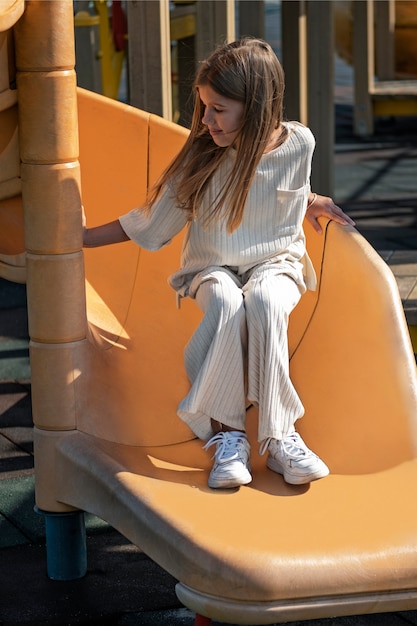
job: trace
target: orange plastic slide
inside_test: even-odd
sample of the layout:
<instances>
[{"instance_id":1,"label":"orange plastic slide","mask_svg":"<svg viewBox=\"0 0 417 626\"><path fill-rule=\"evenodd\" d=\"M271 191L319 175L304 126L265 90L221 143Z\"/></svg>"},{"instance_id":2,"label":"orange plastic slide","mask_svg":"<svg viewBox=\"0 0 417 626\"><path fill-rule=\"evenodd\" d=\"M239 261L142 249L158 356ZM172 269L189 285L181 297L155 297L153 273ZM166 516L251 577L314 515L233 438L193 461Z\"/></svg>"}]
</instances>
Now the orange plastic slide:
<instances>
[{"instance_id":1,"label":"orange plastic slide","mask_svg":"<svg viewBox=\"0 0 417 626\"><path fill-rule=\"evenodd\" d=\"M38 506L47 511L83 509L104 518L179 580L176 592L185 605L212 618L244 624L260 623L417 606L415 499L410 495L417 477L416 384L415 363L394 278L380 258L355 230L329 223L322 238L306 226L309 247L319 278L319 291L307 294L292 316L290 334L292 375L307 409L300 425L301 433L330 465L332 476L309 486L292 487L268 470L257 454L256 438L252 437L254 480L250 486L229 493L213 492L206 486L211 460L176 415L176 406L187 388L182 359L183 347L200 317L194 303L186 302L179 312L166 278L178 265L180 238L158 254L140 250L131 243L86 251L87 306L90 334L86 340L47 347L32 341L34 370ZM184 139L184 131L160 119L82 91L78 98L83 198L90 225L111 219L143 200L145 189ZM256 431L256 409L248 410L248 426L253 436Z\"/></svg>"}]
</instances>

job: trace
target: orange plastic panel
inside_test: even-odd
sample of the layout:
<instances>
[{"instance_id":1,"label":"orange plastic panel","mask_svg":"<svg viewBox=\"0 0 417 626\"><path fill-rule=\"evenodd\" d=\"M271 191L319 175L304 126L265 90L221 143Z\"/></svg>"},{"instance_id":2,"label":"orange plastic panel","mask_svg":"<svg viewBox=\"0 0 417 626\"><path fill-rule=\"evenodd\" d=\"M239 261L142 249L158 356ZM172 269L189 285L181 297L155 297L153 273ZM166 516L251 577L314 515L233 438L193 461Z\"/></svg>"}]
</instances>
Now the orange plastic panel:
<instances>
[{"instance_id":1,"label":"orange plastic panel","mask_svg":"<svg viewBox=\"0 0 417 626\"><path fill-rule=\"evenodd\" d=\"M9 255L15 255L20 254L25 251L23 213L22 200L20 196L0 201L0 254Z\"/></svg>"},{"instance_id":2,"label":"orange plastic panel","mask_svg":"<svg viewBox=\"0 0 417 626\"><path fill-rule=\"evenodd\" d=\"M417 572L415 565L417 538L415 523L417 504L411 493L417 477L417 460L402 463L388 470L365 475L334 474L310 485L292 486L265 467L265 458L258 457L256 445L252 447L253 482L248 486L233 490L212 490L206 485L211 459L198 441L156 448L123 447L76 433L59 444L58 480L63 501L95 513L113 525L182 583L206 595L239 602L249 607L252 603L285 602L301 599L309 606L312 600L344 596L347 603L350 594L387 593L407 589L414 592L417 587ZM340 450L344 440L340 438L333 443ZM117 507L113 501L118 494L123 494ZM75 480L67 481L70 473Z\"/></svg>"},{"instance_id":3,"label":"orange plastic panel","mask_svg":"<svg viewBox=\"0 0 417 626\"><path fill-rule=\"evenodd\" d=\"M359 473L383 470L416 456L417 448L416 396L417 390L415 361L396 283L391 271L369 244L352 227L341 227L332 222L328 226L318 303L311 321L300 344L291 361L291 375L306 409L306 415L299 423L299 428L309 442L315 442L315 451L324 457L334 472ZM342 441L344 445L334 445Z\"/></svg>"},{"instance_id":4,"label":"orange plastic panel","mask_svg":"<svg viewBox=\"0 0 417 626\"><path fill-rule=\"evenodd\" d=\"M416 447L414 409L416 405L415 368L401 305L392 274L369 245L356 231L330 224L327 236L317 235L306 222L307 245L318 276L318 290L305 295L291 317L289 334L292 376L306 408L306 415L298 424L307 439L336 471L358 473L384 469L414 456ZM191 438L191 433L176 416L176 407L189 387L183 367L183 347L201 317L194 302L184 301L179 312L175 306L175 295L167 284L167 277L178 267L181 242L180 235L171 245L156 253L140 251L131 243L88 251L86 259L89 311L94 348L89 351L80 367L87 375L79 380L80 408L78 422L80 429L112 441L134 445L164 445ZM134 205L132 196L144 198L147 178L155 179L185 139L186 131L157 117L81 92L80 123L82 177L88 222L111 220ZM133 172L138 161L147 164L147 175L141 170L141 178ZM341 431L346 442L342 452L333 445ZM367 441L373 441L373 455L362 453ZM96 167L105 174L97 186ZM392 452L386 455L388 441ZM391 440L394 427L396 443ZM116 170L110 175L113 162Z\"/></svg>"},{"instance_id":5,"label":"orange plastic panel","mask_svg":"<svg viewBox=\"0 0 417 626\"><path fill-rule=\"evenodd\" d=\"M188 384L183 365L183 348L200 316L193 303L188 303L179 311L176 306L175 292L167 285L167 277L179 266L181 239L180 235L170 246L157 253L142 251L131 242L99 249L85 250L88 319L90 324L90 342L77 365L84 375L77 381L78 407L78 425L81 430L114 441L136 445L168 443L193 437L192 432L176 417L176 406L187 391ZM123 213L142 204L146 198L148 179L159 175L180 147L187 131L156 117L150 125L147 113L79 89L80 160L83 196L88 226L113 220Z\"/></svg>"}]
</instances>

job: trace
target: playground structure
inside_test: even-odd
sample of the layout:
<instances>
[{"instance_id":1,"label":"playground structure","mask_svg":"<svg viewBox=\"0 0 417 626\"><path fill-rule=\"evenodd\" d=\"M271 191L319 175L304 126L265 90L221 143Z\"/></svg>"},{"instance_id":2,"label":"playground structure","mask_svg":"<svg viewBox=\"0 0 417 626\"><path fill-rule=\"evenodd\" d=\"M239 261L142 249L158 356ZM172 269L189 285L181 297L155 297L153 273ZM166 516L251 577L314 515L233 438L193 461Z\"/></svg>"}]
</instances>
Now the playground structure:
<instances>
[{"instance_id":1,"label":"playground structure","mask_svg":"<svg viewBox=\"0 0 417 626\"><path fill-rule=\"evenodd\" d=\"M80 61L76 67L78 84L108 97L118 98L127 41L127 26L125 13L120 0L113 1L110 6L108 2L101 0L93 3L94 13L89 12L90 2L77 0L74 4L75 10L74 22L75 30L76 56Z\"/></svg>"},{"instance_id":2,"label":"playground structure","mask_svg":"<svg viewBox=\"0 0 417 626\"><path fill-rule=\"evenodd\" d=\"M368 0L364 2L351 2L353 41L352 47L354 74L354 132L359 136L368 136L374 133L374 121L376 117L405 116L417 116L417 69L415 61L417 14L417 3L388 0L377 1ZM414 60L407 62L407 55Z\"/></svg>"},{"instance_id":3,"label":"playground structure","mask_svg":"<svg viewBox=\"0 0 417 626\"><path fill-rule=\"evenodd\" d=\"M331 95L334 88L333 64L335 48L352 66L354 71L353 132L360 136L373 135L375 120L379 117L413 116L417 114L417 89L415 55L417 3L413 0L354 0L331 0L324 2L313 2L306 0L281 0L281 57L286 71L285 114L290 119L297 119L308 125L320 140L316 147L312 177L312 184L326 194L333 195L334 105ZM205 57L219 41L245 34L263 37L265 33L264 0L246 0L235 6L235 0L225 0L169 3L149 2L126 2L127 35L123 34L125 25L120 15L120 3L114 2L117 20L109 26L108 10L103 0L93 2L97 14L89 15L84 11L75 17L81 57L93 56L91 74L102 74L103 94L113 96L117 93L123 55L127 59L126 88L128 102L138 108L178 121L186 126L189 121L189 85L195 71L197 60ZM96 37L106 45L85 52L85 44L94 34L85 32L92 28L97 30ZM81 84L96 91L95 82L82 80ZM111 43L111 33L116 28L116 33L116 43ZM128 45L124 51L119 50L121 40ZM76 6L81 7L89 3L77 0ZM79 64L80 78L83 72L83 65Z\"/></svg>"},{"instance_id":4,"label":"playground structure","mask_svg":"<svg viewBox=\"0 0 417 626\"><path fill-rule=\"evenodd\" d=\"M417 2L413 0L383 0L372 4L374 16L374 28L371 34L375 44L375 74L381 80L411 80L417 78L417 41L416 37L417 21ZM354 63L353 52L353 23L354 19L353 4L351 0L336 0L334 4L335 24L335 44L338 54L350 64Z\"/></svg>"},{"instance_id":5,"label":"playground structure","mask_svg":"<svg viewBox=\"0 0 417 626\"><path fill-rule=\"evenodd\" d=\"M412 494L417 476L417 383L415 362L395 281L387 266L353 228L323 223L325 234L320 237L306 224L307 245L318 275L319 290L306 294L290 319L291 374L307 410L299 428L331 468L331 477L308 486L292 487L266 468L256 452L256 407L248 407L248 423L253 452L254 481L251 486L228 492L214 492L206 486L211 461L191 432L176 416L176 407L188 386L182 363L182 348L199 320L198 308L186 300L179 311L165 278L177 267L181 237L157 253L141 250L130 243L82 252L81 199L85 205L89 226L106 221L143 202L148 187L183 143L187 131L159 117L75 87L72 4L69 0L10 2L0 18L0 58L9 78L0 93L2 123L0 162L7 165L8 178L1 180L0 228L1 276L27 282L35 446L36 503L46 518L48 574L62 580L86 574L83 510L105 519L176 578L178 598L200 616L236 624L267 624L298 619L417 608L417 504ZM14 47L9 39L13 27Z\"/></svg>"},{"instance_id":6,"label":"playground structure","mask_svg":"<svg viewBox=\"0 0 417 626\"><path fill-rule=\"evenodd\" d=\"M235 24L234 0L219 1L214 8L210 2L182 1L178 0L164 16L159 12L144 14L128 2L125 15L120 0L113 0L110 11L108 3L101 0L91 3L77 0L75 20L79 85L117 99L123 58L128 56L126 83L131 94L130 102L142 108L187 125L189 84L194 74L198 57L202 58L226 34L231 39ZM330 60L331 47L354 68L354 132L358 135L373 135L376 117L413 116L417 115L417 2L413 0L364 0L357 2L350 0L333 0L320 10L319 24L329 29L329 40L319 42L324 51L319 73L331 73L331 62L328 68L324 66L323 58ZM292 70L286 75L290 85L290 94L286 99L286 111L292 119L299 119L310 125L316 115L306 88L308 75L312 74L312 68L307 69L306 49L314 57L317 53L314 46L307 43L315 38L314 8L312 3L295 0L281 0L284 44L289 31L288 44L283 46L283 62ZM147 36L142 27L152 23L152 32L163 31L162 39L168 38L176 45L171 46L172 84L168 81L153 84L154 95L147 101L143 100L143 66L139 78L135 80L136 59L140 58L141 42ZM239 35L246 34L265 37L265 4L263 0L246 0L238 5ZM128 21L134 34L142 29L141 36L128 38ZM168 49L165 53L165 64L169 68ZM165 100L164 111L161 107L161 97ZM316 88L318 75L313 77ZM172 108L169 103L172 90ZM329 9L332 15L325 17Z\"/></svg>"}]
</instances>

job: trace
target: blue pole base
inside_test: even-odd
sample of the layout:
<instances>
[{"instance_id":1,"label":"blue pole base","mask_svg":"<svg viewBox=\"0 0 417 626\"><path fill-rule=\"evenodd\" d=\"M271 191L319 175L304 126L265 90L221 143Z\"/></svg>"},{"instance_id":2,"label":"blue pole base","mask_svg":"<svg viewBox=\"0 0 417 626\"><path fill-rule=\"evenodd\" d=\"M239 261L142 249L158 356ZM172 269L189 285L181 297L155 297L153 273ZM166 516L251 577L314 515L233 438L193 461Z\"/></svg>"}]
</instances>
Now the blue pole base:
<instances>
[{"instance_id":1,"label":"blue pole base","mask_svg":"<svg viewBox=\"0 0 417 626\"><path fill-rule=\"evenodd\" d=\"M52 513L40 510L36 508L37 512L43 515L45 519L47 564L47 576L53 580L66 581L82 578L86 574L87 570L86 536L84 515L84 511L78 511L66 513Z\"/></svg>"}]
</instances>

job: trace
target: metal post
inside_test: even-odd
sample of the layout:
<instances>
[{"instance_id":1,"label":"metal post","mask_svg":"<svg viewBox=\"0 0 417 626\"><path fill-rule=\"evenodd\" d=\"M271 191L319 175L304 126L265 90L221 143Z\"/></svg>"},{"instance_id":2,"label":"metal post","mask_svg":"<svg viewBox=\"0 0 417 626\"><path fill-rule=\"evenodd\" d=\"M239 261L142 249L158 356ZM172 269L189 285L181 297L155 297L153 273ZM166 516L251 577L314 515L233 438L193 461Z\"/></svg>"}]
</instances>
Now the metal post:
<instances>
[{"instance_id":1,"label":"metal post","mask_svg":"<svg viewBox=\"0 0 417 626\"><path fill-rule=\"evenodd\" d=\"M47 562L47 576L53 580L64 581L74 580L85 576L87 569L86 535L84 513L80 511L65 513L50 513L36 509L38 513L42 514L45 519Z\"/></svg>"},{"instance_id":2,"label":"metal post","mask_svg":"<svg viewBox=\"0 0 417 626\"><path fill-rule=\"evenodd\" d=\"M334 184L333 150L334 146L334 56L333 4L331 0L323 0L319 2L311 0L307 3L308 75L308 124L316 138L317 142L313 160L312 177L312 188L321 194L332 196Z\"/></svg>"},{"instance_id":3,"label":"metal post","mask_svg":"<svg viewBox=\"0 0 417 626\"><path fill-rule=\"evenodd\" d=\"M354 131L357 136L368 136L373 134L373 115L371 93L373 87L375 62L374 49L374 7L373 0L357 0L352 3L353 11L353 55L354 77Z\"/></svg>"},{"instance_id":4,"label":"metal post","mask_svg":"<svg viewBox=\"0 0 417 626\"><path fill-rule=\"evenodd\" d=\"M129 78L129 103L136 107L161 116L168 120L172 120L171 68L169 6L168 0L131 0L126 3L128 20L128 56Z\"/></svg>"},{"instance_id":5,"label":"metal post","mask_svg":"<svg viewBox=\"0 0 417 626\"><path fill-rule=\"evenodd\" d=\"M307 115L307 41L306 18L306 4L304 0L282 0L282 61L285 74L284 113L287 119L299 121L304 124L308 124Z\"/></svg>"}]
</instances>

